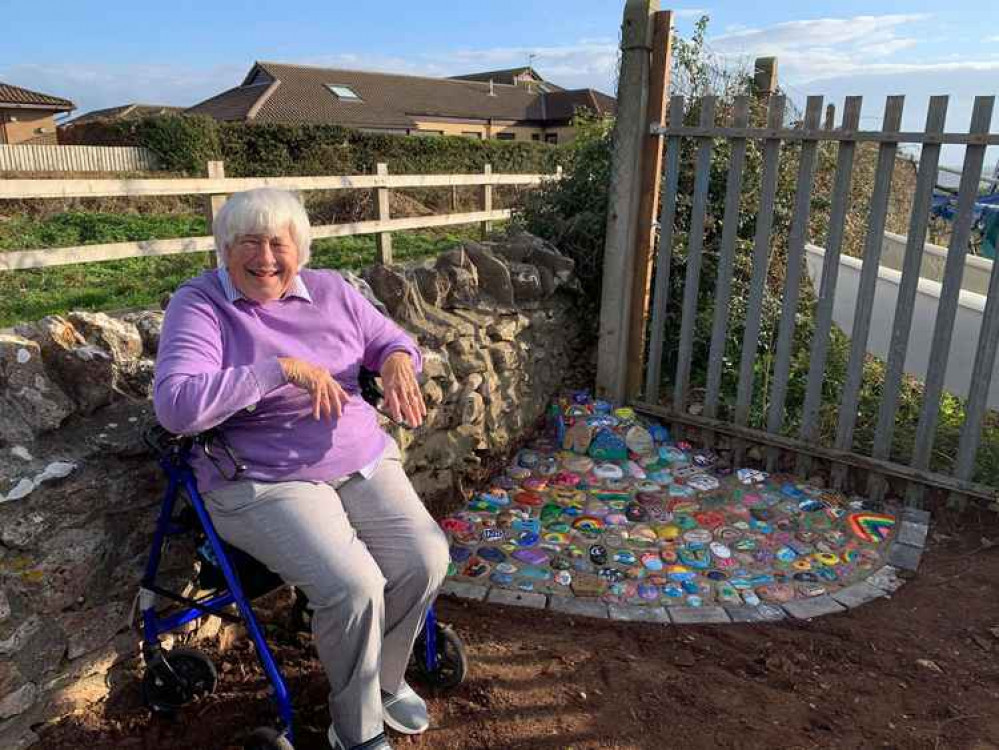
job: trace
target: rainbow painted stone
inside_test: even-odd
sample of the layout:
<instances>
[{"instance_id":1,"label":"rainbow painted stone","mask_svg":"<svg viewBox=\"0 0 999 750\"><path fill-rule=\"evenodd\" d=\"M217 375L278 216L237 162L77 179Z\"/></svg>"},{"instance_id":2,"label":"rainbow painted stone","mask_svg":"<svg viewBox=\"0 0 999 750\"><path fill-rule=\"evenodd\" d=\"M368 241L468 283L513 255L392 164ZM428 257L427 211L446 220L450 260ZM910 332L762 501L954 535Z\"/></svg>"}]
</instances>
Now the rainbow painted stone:
<instances>
[{"instance_id":1,"label":"rainbow painted stone","mask_svg":"<svg viewBox=\"0 0 999 750\"><path fill-rule=\"evenodd\" d=\"M643 606L759 606L830 594L866 578L882 567L898 521L890 512L875 512L833 491L800 483L793 477L768 474L757 469L726 466L726 458L671 441L669 431L627 409L617 409L577 392L551 405L548 429L462 509L440 522L450 541L453 578L504 588L561 596L596 597L609 604Z\"/></svg>"},{"instance_id":2,"label":"rainbow painted stone","mask_svg":"<svg viewBox=\"0 0 999 750\"><path fill-rule=\"evenodd\" d=\"M865 512L858 512L848 516L849 529L862 541L875 544L889 540L896 524L896 518L890 515Z\"/></svg>"}]
</instances>

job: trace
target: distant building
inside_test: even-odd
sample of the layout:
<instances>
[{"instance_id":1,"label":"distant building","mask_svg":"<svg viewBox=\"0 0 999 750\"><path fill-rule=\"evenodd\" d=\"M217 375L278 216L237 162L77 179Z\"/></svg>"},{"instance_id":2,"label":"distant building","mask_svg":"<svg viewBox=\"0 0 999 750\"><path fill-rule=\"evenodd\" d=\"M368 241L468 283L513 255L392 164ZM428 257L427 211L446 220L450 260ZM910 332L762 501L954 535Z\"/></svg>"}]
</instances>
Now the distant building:
<instances>
[{"instance_id":1,"label":"distant building","mask_svg":"<svg viewBox=\"0 0 999 750\"><path fill-rule=\"evenodd\" d=\"M183 113L185 107L131 103L118 106L90 111L72 119L72 120L63 124L69 126L99 121L109 122L127 120L135 120L150 116L172 113Z\"/></svg>"},{"instance_id":2,"label":"distant building","mask_svg":"<svg viewBox=\"0 0 999 750\"><path fill-rule=\"evenodd\" d=\"M55 115L71 112L76 107L72 101L58 97L33 91L9 84L0 82L0 144L25 144L40 145L57 143Z\"/></svg>"},{"instance_id":3,"label":"distant building","mask_svg":"<svg viewBox=\"0 0 999 750\"><path fill-rule=\"evenodd\" d=\"M188 109L187 113L207 115L219 120L266 123L338 124L370 132L422 135L456 135L479 139L522 140L564 144L574 136L571 121L577 110L586 109L601 117L615 114L616 99L593 89L566 90L547 81L529 67L443 78L324 68L257 61L239 86L218 94Z\"/></svg>"}]
</instances>

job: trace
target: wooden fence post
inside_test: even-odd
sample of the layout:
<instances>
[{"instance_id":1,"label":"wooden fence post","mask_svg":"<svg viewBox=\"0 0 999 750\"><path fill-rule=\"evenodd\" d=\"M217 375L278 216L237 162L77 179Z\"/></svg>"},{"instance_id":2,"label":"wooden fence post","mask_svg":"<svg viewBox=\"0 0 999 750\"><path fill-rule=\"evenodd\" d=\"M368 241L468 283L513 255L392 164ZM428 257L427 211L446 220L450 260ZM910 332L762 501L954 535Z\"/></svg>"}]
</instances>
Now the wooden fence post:
<instances>
[{"instance_id":1,"label":"wooden fence post","mask_svg":"<svg viewBox=\"0 0 999 750\"><path fill-rule=\"evenodd\" d=\"M622 403L627 394L628 325L633 281L634 255L640 199L639 184L642 173L643 146L648 135L646 108L648 99L653 22L651 17L659 8L659 0L627 0L623 16L617 116L615 124L604 254L596 389L599 396Z\"/></svg>"},{"instance_id":2,"label":"wooden fence post","mask_svg":"<svg viewBox=\"0 0 999 750\"><path fill-rule=\"evenodd\" d=\"M650 300L650 282L652 271L655 241L655 221L658 216L662 175L663 136L650 134L647 129L643 136L641 175L639 185L638 227L635 244L632 293L628 337L626 397L637 396L642 386L642 366L645 350L645 336ZM649 85L649 96L646 112L646 121L649 127L665 125L666 101L669 87L672 46L672 11L659 11L654 14ZM659 385L650 383L647 388L657 391Z\"/></svg>"},{"instance_id":3,"label":"wooden fence post","mask_svg":"<svg viewBox=\"0 0 999 750\"><path fill-rule=\"evenodd\" d=\"M482 185L481 198L481 211L492 211L493 206L492 201L493 196L491 184ZM488 221L483 221L481 225L481 233L484 240L488 234L492 229L492 222ZM491 164L484 164L484 175L487 177L491 176L492 172Z\"/></svg>"},{"instance_id":4,"label":"wooden fence post","mask_svg":"<svg viewBox=\"0 0 999 750\"><path fill-rule=\"evenodd\" d=\"M388 265L392 263L392 239L391 232L379 232L376 236L376 262L383 265ZM377 188L376 192L377 198L377 217L379 221L386 221L390 219L389 188ZM376 167L376 174L380 176L387 176L389 172L387 163L378 163Z\"/></svg>"},{"instance_id":5,"label":"wooden fence post","mask_svg":"<svg viewBox=\"0 0 999 750\"><path fill-rule=\"evenodd\" d=\"M209 232L212 232L215 218L228 198L228 194L211 194L205 197L204 209L209 228ZM207 164L207 175L209 179L225 179L224 161L209 161ZM217 253L214 258L210 253L206 259L206 267L213 268L216 264Z\"/></svg>"}]
</instances>

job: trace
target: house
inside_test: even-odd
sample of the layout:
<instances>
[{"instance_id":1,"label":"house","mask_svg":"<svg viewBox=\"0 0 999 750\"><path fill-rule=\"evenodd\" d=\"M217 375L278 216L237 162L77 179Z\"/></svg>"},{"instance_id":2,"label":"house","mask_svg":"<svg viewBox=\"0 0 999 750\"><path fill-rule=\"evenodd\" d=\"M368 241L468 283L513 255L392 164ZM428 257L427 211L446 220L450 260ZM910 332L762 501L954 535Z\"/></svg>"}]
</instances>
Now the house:
<instances>
[{"instance_id":1,"label":"house","mask_svg":"<svg viewBox=\"0 0 999 750\"><path fill-rule=\"evenodd\" d=\"M445 78L440 78L262 62L256 62L241 84L189 108L187 113L207 115L219 120L264 123L338 124L370 132L421 135L456 135L480 139L518 140L563 143L572 138L572 119L577 109L587 109L600 116L614 115L616 99L591 89L565 90L546 81L530 67Z\"/></svg>"},{"instance_id":2,"label":"house","mask_svg":"<svg viewBox=\"0 0 999 750\"><path fill-rule=\"evenodd\" d=\"M33 91L9 84L0 82L0 144L21 144L44 145L57 143L55 115L71 112L75 107L74 103L66 99Z\"/></svg>"},{"instance_id":3,"label":"house","mask_svg":"<svg viewBox=\"0 0 999 750\"><path fill-rule=\"evenodd\" d=\"M186 107L133 103L95 110L83 114L66 123L65 126L70 126L98 121L109 122L141 119L145 117L173 113L178 114L184 111Z\"/></svg>"}]
</instances>

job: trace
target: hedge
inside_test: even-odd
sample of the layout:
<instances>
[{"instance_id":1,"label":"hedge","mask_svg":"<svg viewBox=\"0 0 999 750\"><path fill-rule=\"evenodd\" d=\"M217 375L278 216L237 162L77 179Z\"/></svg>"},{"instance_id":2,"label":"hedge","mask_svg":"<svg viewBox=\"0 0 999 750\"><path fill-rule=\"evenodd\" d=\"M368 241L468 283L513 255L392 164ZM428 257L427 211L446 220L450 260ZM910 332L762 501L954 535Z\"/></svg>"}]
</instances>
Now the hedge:
<instances>
[{"instance_id":1,"label":"hedge","mask_svg":"<svg viewBox=\"0 0 999 750\"><path fill-rule=\"evenodd\" d=\"M164 169L191 175L204 175L208 160L224 160L227 177L374 173L377 162L387 162L392 173L479 173L488 162L496 172L526 173L551 172L561 160L561 148L542 143L477 140L454 136L419 137L366 133L336 125L235 123L218 121L205 116L167 114L132 121L87 123L63 129L59 140L65 144L143 146L157 154Z\"/></svg>"}]
</instances>

